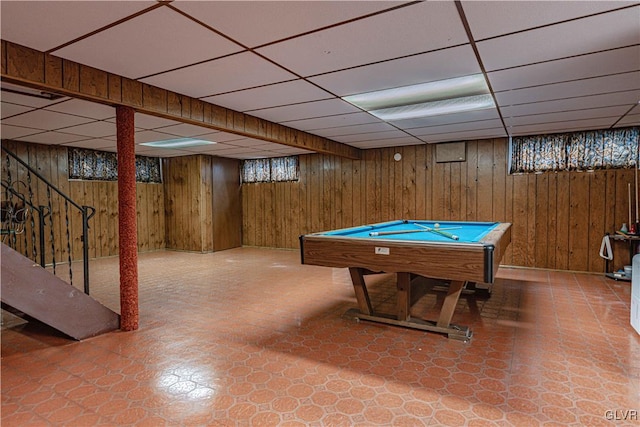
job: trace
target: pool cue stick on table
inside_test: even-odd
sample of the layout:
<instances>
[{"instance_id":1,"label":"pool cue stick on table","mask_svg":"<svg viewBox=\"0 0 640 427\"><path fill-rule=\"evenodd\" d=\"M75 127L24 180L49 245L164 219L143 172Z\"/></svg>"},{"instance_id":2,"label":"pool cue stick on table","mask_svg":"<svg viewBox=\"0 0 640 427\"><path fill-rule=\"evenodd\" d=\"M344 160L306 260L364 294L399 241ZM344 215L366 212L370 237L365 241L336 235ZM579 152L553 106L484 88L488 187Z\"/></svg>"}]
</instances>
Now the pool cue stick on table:
<instances>
[{"instance_id":1,"label":"pool cue stick on table","mask_svg":"<svg viewBox=\"0 0 640 427\"><path fill-rule=\"evenodd\" d=\"M443 236L449 238L453 240L459 240L459 236L452 234L442 230L441 228L433 228L429 227L416 223L413 224L417 226L423 228L427 231L442 235Z\"/></svg>"},{"instance_id":2,"label":"pool cue stick on table","mask_svg":"<svg viewBox=\"0 0 640 427\"><path fill-rule=\"evenodd\" d=\"M389 231L371 232L370 231L369 236L381 236L399 234L403 234L421 232L425 232L428 230L399 230L397 231Z\"/></svg>"},{"instance_id":3,"label":"pool cue stick on table","mask_svg":"<svg viewBox=\"0 0 640 427\"><path fill-rule=\"evenodd\" d=\"M433 231L430 229L420 229L418 230L407 230L389 231L371 232L370 231L369 236L381 236L399 234L403 234L420 232L424 232ZM447 227L449 228L444 228L441 230L446 230L459 229L463 227ZM418 224L413 224L418 226L425 227Z\"/></svg>"}]
</instances>

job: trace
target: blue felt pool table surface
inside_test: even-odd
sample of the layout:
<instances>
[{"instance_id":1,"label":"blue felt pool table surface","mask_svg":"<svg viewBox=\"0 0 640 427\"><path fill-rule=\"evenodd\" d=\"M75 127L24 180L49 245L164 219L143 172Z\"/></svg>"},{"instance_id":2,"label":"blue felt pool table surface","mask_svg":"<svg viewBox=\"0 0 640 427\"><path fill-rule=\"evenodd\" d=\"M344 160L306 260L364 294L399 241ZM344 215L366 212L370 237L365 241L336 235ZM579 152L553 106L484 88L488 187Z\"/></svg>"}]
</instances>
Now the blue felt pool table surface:
<instances>
[{"instance_id":1,"label":"blue felt pool table surface","mask_svg":"<svg viewBox=\"0 0 640 427\"><path fill-rule=\"evenodd\" d=\"M442 230L459 237L459 239L455 240L440 234L428 231L419 226L427 227L435 229L436 222L432 221L408 220L397 220L382 223L330 231L321 234L328 236L369 239L413 241L417 242L421 241L436 242L478 243L491 231L497 227L500 223L496 222L465 222L445 221L437 222ZM402 232L408 230L423 230L418 232L391 234L372 236L371 233L380 232L391 232L398 231Z\"/></svg>"}]
</instances>

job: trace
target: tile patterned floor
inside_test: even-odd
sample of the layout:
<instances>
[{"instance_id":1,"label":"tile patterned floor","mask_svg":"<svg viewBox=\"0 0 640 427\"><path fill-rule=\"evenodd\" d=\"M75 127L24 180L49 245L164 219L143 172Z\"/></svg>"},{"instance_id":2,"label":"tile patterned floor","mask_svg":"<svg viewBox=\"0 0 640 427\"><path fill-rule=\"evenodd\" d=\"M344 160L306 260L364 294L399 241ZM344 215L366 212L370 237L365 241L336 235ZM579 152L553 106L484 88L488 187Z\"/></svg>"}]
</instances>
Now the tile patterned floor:
<instances>
[{"instance_id":1,"label":"tile patterned floor","mask_svg":"<svg viewBox=\"0 0 640 427\"><path fill-rule=\"evenodd\" d=\"M461 299L453 321L470 326L475 335L468 345L440 335L343 318L343 313L356 305L347 270L299 265L298 252L252 248L242 248L211 254L159 252L140 255L140 330L132 332L114 332L76 343L35 322L2 329L1 426L153 426L256 425L415 426L640 425L640 338L628 324L630 284L593 275L501 268L490 298L469 296ZM92 261L92 296L113 309L119 311L117 258ZM394 293L392 276L382 275L368 279L374 305L384 308ZM428 316L438 296L429 294L413 308L413 316Z\"/></svg>"}]
</instances>

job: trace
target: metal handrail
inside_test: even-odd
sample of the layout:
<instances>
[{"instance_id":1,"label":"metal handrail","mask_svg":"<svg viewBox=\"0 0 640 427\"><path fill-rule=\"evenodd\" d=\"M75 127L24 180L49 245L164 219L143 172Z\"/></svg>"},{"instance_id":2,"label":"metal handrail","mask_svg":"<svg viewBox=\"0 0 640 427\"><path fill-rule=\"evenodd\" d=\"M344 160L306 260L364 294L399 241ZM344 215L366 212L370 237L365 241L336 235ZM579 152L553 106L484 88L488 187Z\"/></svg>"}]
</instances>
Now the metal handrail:
<instances>
[{"instance_id":1,"label":"metal handrail","mask_svg":"<svg viewBox=\"0 0 640 427\"><path fill-rule=\"evenodd\" d=\"M79 210L82 216L82 236L83 278L84 292L89 295L89 241L88 239L89 225L88 221L95 215L96 211L94 207L78 204L29 165L6 147L2 146L1 150L21 165L33 175L46 185L48 189L51 189L66 202ZM41 246L40 263L44 267L44 250L42 247L44 243L44 218L52 214L49 207L45 206L41 206L37 208L20 193L8 187L11 186L4 183L1 185L13 195L28 204L39 213ZM45 214L44 209L50 211ZM54 267L54 275L55 273L55 265Z\"/></svg>"}]
</instances>

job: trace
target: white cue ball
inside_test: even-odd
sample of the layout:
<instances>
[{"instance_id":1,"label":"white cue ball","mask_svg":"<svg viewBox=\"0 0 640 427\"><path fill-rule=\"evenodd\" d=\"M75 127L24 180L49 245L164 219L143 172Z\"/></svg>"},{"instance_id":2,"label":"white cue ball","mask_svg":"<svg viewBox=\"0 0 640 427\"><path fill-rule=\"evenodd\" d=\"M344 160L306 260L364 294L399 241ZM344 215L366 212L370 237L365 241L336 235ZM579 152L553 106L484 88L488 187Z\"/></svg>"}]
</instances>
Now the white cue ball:
<instances>
[{"instance_id":1,"label":"white cue ball","mask_svg":"<svg viewBox=\"0 0 640 427\"><path fill-rule=\"evenodd\" d=\"M439 223L435 223L434 226L434 228L440 228L440 224Z\"/></svg>"}]
</instances>

